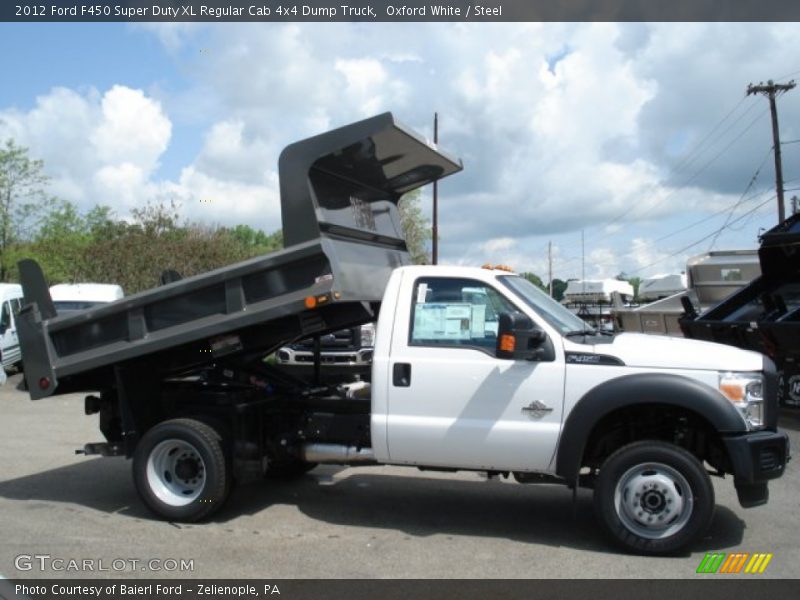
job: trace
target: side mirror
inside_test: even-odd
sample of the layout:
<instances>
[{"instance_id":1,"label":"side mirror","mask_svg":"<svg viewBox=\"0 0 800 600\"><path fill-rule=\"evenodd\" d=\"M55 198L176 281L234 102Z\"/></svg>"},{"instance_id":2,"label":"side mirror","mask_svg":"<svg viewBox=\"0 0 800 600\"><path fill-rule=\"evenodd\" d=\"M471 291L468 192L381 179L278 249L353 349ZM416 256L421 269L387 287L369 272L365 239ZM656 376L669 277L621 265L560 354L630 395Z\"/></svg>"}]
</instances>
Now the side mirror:
<instances>
[{"instance_id":1,"label":"side mirror","mask_svg":"<svg viewBox=\"0 0 800 600\"><path fill-rule=\"evenodd\" d=\"M545 347L548 338L544 331L534 324L529 317L519 312L498 314L498 331L496 351L496 356L501 359L520 360L543 360L546 353Z\"/></svg>"}]
</instances>

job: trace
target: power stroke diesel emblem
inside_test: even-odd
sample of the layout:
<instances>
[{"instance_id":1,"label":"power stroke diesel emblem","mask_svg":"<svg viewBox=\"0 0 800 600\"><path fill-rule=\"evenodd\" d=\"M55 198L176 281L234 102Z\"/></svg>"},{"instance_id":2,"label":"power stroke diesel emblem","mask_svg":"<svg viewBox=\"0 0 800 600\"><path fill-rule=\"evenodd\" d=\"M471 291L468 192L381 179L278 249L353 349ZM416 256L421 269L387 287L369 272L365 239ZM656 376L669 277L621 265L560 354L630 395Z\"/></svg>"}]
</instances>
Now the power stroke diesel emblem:
<instances>
[{"instance_id":1,"label":"power stroke diesel emblem","mask_svg":"<svg viewBox=\"0 0 800 600\"><path fill-rule=\"evenodd\" d=\"M552 408L537 400L535 400L527 406L522 408L522 412L530 416L537 417L541 417L550 412L552 412Z\"/></svg>"}]
</instances>

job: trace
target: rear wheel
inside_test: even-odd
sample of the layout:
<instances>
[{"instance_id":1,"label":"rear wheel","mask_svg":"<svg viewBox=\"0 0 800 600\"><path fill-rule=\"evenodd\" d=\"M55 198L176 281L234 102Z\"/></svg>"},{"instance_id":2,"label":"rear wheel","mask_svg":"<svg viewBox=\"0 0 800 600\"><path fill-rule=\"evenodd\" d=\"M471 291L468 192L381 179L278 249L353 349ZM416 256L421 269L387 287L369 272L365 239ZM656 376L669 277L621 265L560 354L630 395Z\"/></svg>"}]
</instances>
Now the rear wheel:
<instances>
[{"instance_id":1,"label":"rear wheel","mask_svg":"<svg viewBox=\"0 0 800 600\"><path fill-rule=\"evenodd\" d=\"M148 431L138 443L133 459L133 471L136 488L144 503L156 514L168 520L187 521L196 521L208 516L220 508L227 496L230 486L230 477L220 434L207 424L193 419L176 419L161 423Z\"/></svg>"},{"instance_id":2,"label":"rear wheel","mask_svg":"<svg viewBox=\"0 0 800 600\"><path fill-rule=\"evenodd\" d=\"M644 554L663 554L677 551L698 538L707 530L713 516L714 506L714 493L710 478L699 461L687 451L674 445L658 441L643 441L627 445L613 453L601 467L594 493L595 508L604 527L615 540L627 549Z\"/></svg>"}]
</instances>

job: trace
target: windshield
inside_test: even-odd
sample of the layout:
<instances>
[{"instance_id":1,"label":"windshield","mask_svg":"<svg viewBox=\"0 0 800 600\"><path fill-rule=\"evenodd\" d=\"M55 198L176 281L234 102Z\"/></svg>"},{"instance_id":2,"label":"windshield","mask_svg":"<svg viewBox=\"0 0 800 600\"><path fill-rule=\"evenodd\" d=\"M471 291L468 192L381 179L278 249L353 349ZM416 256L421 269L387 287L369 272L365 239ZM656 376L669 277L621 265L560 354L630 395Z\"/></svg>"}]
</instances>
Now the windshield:
<instances>
[{"instance_id":1,"label":"windshield","mask_svg":"<svg viewBox=\"0 0 800 600\"><path fill-rule=\"evenodd\" d=\"M573 332L584 331L590 334L596 333L589 325L542 291L528 280L518 276L500 276L499 280L508 287L549 324L557 329L563 335Z\"/></svg>"}]
</instances>

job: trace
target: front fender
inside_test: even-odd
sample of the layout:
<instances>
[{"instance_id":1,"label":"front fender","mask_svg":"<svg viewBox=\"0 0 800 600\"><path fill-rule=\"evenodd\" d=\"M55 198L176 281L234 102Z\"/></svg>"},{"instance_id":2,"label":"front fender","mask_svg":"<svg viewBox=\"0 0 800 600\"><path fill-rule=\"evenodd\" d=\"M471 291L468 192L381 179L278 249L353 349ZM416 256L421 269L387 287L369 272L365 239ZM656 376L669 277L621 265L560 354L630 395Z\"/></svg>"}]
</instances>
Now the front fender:
<instances>
[{"instance_id":1,"label":"front fender","mask_svg":"<svg viewBox=\"0 0 800 600\"><path fill-rule=\"evenodd\" d=\"M625 407L653 404L664 404L691 410L705 419L721 434L744 432L746 426L740 413L720 392L698 381L682 376L663 373L641 373L619 377L600 384L584 395L575 405L568 415L561 433L557 450L556 473L569 482L574 481L580 468L586 444L593 428L606 415Z\"/></svg>"}]
</instances>

